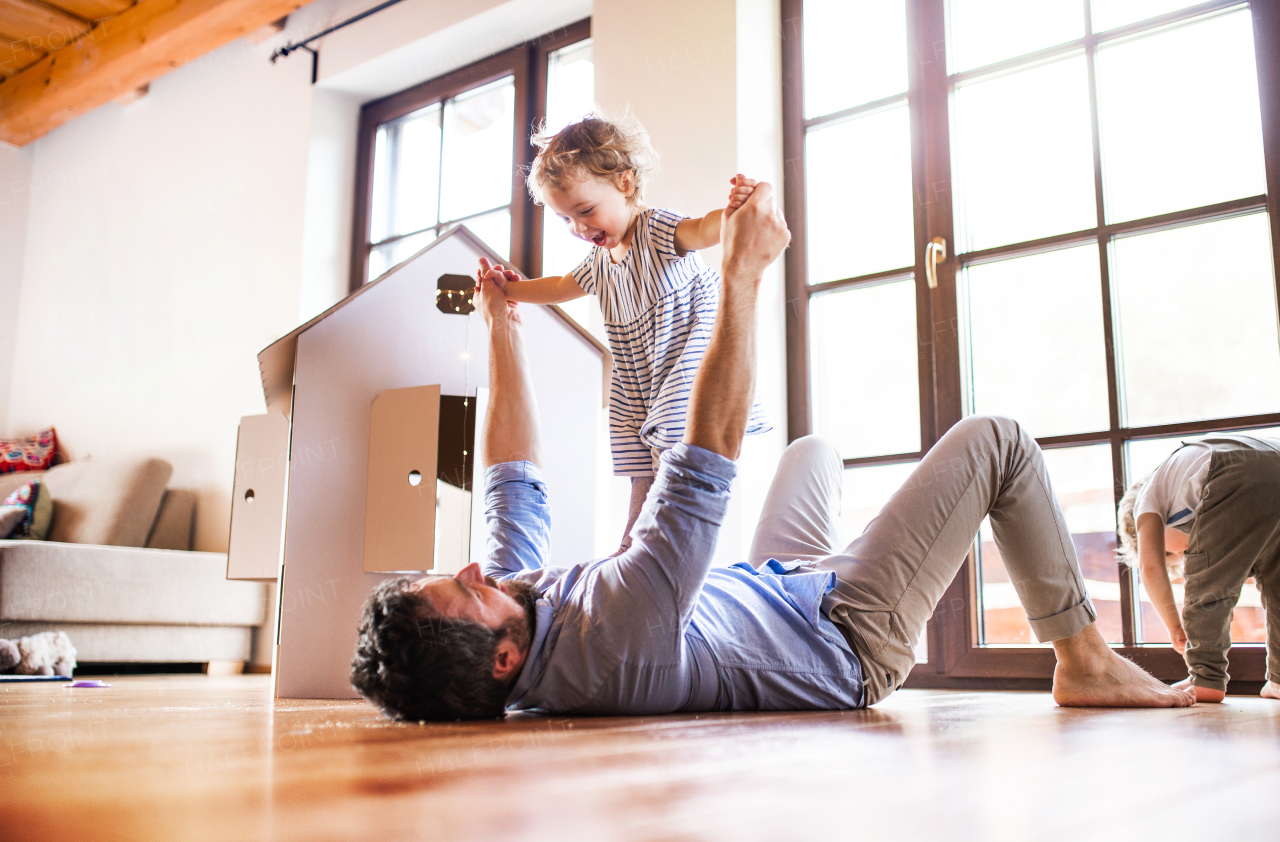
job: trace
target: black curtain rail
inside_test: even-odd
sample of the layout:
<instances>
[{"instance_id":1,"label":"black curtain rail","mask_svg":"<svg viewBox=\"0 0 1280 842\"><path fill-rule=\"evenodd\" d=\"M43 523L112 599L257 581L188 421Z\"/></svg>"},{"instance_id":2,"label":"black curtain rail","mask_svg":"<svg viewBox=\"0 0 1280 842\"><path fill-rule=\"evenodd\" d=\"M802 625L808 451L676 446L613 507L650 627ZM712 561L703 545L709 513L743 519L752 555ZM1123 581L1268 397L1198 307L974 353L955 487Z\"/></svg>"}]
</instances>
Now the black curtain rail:
<instances>
[{"instance_id":1,"label":"black curtain rail","mask_svg":"<svg viewBox=\"0 0 1280 842\"><path fill-rule=\"evenodd\" d=\"M402 0L387 0L382 3L347 19L311 36L296 44L290 42L283 47L275 49L269 60L274 64L279 58L286 57L298 50L305 50L312 55L312 84L317 83L318 61L318 51L308 45L314 41L399 3Z\"/></svg>"}]
</instances>

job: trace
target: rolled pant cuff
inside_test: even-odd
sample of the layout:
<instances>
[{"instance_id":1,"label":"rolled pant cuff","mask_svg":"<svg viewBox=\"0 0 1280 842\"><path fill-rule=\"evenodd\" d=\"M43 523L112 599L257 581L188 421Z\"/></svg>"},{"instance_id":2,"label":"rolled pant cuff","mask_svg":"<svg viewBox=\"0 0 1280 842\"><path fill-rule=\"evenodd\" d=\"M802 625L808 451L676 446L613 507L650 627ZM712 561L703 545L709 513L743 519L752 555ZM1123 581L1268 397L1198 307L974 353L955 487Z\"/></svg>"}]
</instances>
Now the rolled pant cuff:
<instances>
[{"instance_id":1,"label":"rolled pant cuff","mask_svg":"<svg viewBox=\"0 0 1280 842\"><path fill-rule=\"evenodd\" d=\"M1042 643L1056 641L1074 636L1096 621L1096 612L1089 597L1085 596L1080 603L1060 613L1043 618L1029 620L1029 624L1038 641Z\"/></svg>"},{"instance_id":2,"label":"rolled pant cuff","mask_svg":"<svg viewBox=\"0 0 1280 842\"><path fill-rule=\"evenodd\" d=\"M1192 678L1192 683L1194 686L1217 690L1225 693L1227 688L1227 682L1224 680L1216 680L1193 675Z\"/></svg>"}]
</instances>

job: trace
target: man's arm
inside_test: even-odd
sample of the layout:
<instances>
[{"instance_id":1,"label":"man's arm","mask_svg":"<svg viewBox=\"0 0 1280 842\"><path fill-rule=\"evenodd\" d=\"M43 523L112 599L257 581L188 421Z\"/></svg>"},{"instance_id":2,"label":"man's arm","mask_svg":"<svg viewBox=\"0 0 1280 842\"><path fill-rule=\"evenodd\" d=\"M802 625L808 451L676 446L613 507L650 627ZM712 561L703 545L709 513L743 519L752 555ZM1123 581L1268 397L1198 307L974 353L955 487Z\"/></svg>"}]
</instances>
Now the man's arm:
<instances>
[{"instance_id":1,"label":"man's arm","mask_svg":"<svg viewBox=\"0 0 1280 842\"><path fill-rule=\"evenodd\" d=\"M758 289L765 269L779 256L791 238L781 213L773 199L772 186L761 182L740 207L728 210L725 215L722 295L716 321L706 352L696 375L691 393L684 441L731 459L736 459L739 453L753 399L756 362L755 314Z\"/></svg>"},{"instance_id":2,"label":"man's arm","mask_svg":"<svg viewBox=\"0 0 1280 842\"><path fill-rule=\"evenodd\" d=\"M475 307L480 310L489 330L490 399L482 435L484 457L487 466L508 462L528 461L540 466L542 462L539 417L522 331L522 324L517 304L507 300L498 284L498 277L506 278L501 267L490 267L480 275Z\"/></svg>"}]
</instances>

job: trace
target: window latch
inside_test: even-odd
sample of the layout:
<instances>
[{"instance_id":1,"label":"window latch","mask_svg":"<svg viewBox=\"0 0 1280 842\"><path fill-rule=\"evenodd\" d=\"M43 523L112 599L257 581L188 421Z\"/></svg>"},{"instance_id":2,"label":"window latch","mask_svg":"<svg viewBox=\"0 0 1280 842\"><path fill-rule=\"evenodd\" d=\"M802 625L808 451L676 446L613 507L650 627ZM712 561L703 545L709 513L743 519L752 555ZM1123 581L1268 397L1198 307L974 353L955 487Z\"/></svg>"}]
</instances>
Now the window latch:
<instances>
[{"instance_id":1,"label":"window latch","mask_svg":"<svg viewBox=\"0 0 1280 842\"><path fill-rule=\"evenodd\" d=\"M941 237L935 237L926 245L925 265L927 284L930 289L937 289L937 261L947 259L947 248L945 239Z\"/></svg>"}]
</instances>

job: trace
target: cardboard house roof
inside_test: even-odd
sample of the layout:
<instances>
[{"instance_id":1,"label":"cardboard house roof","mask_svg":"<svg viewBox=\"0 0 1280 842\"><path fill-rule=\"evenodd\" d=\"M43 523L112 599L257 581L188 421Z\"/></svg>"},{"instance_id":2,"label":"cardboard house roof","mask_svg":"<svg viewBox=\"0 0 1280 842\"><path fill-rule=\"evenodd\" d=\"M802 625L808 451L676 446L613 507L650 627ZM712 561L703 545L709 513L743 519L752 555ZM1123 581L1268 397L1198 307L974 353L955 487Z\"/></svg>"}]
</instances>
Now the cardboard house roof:
<instances>
[{"instance_id":1,"label":"cardboard house roof","mask_svg":"<svg viewBox=\"0 0 1280 842\"><path fill-rule=\"evenodd\" d=\"M411 257L392 267L376 279L365 284L342 300L263 349L258 355L261 380L268 412L279 412L291 418L293 388L299 335L344 307L379 284L397 282L397 270L454 237L464 237L474 249L485 254L491 263L519 271L517 267L502 258L462 223L447 229L444 233ZM533 305L545 308L555 313L567 326L600 351L603 357L609 358L609 350L580 324L560 308L553 305ZM604 369L607 378L610 365Z\"/></svg>"}]
</instances>

